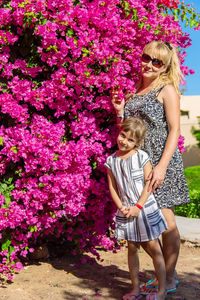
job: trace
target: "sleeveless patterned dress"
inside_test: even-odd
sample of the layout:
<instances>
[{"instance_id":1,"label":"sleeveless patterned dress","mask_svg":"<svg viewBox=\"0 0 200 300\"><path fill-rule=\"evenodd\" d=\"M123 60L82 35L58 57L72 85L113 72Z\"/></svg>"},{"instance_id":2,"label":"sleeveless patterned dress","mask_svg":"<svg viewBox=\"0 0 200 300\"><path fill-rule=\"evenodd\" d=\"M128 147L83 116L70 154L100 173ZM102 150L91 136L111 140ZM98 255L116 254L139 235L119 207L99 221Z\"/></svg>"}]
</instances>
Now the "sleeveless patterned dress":
<instances>
[{"instance_id":1,"label":"sleeveless patterned dress","mask_svg":"<svg viewBox=\"0 0 200 300\"><path fill-rule=\"evenodd\" d=\"M153 167L158 163L162 155L168 135L168 128L164 106L158 99L157 96L162 88L158 89L153 89L146 94L142 95L134 95L126 104L124 113L126 118L137 116L144 120L147 126L147 134L144 141L143 150L149 154L151 163ZM169 162L166 173L163 185L159 188L155 190L154 195L157 201L160 208L168 208L177 205L185 204L190 202L189 193L184 173L182 159L179 149L177 147L170 162Z\"/></svg>"},{"instance_id":2,"label":"sleeveless patterned dress","mask_svg":"<svg viewBox=\"0 0 200 300\"><path fill-rule=\"evenodd\" d=\"M123 159L117 156L116 152L108 157L106 161L105 166L111 170L115 179L118 195L125 207L134 206L138 201L145 185L144 174L143 168L149 160L148 154L142 150L139 150L131 156L125 159ZM143 242L153 240L158 238L162 232L164 232L168 227L163 215L153 194L151 193L139 214L138 217L131 218L127 218L118 210L115 217L115 235L117 239L139 242Z\"/></svg>"}]
</instances>

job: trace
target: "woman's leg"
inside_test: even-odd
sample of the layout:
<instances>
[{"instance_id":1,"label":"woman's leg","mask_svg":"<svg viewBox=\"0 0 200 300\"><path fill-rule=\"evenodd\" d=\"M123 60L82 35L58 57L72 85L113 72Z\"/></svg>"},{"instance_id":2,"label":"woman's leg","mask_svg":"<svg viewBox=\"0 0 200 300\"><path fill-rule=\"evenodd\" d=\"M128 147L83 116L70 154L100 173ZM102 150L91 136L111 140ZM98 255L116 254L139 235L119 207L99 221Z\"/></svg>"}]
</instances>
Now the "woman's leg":
<instances>
[{"instance_id":1,"label":"woman's leg","mask_svg":"<svg viewBox=\"0 0 200 300\"><path fill-rule=\"evenodd\" d=\"M162 236L163 254L165 262L166 270L166 283L167 289L174 289L176 286L175 279L176 281L176 274L175 269L177 261L179 255L180 245L180 236L176 223L174 212L174 207L170 208L166 208L162 209L162 212L167 222L168 226L168 230L164 232L163 232Z\"/></svg>"},{"instance_id":2,"label":"woman's leg","mask_svg":"<svg viewBox=\"0 0 200 300\"><path fill-rule=\"evenodd\" d=\"M132 284L132 289L130 293L126 294L123 298L124 300L132 298L131 297L131 295L138 295L140 294L139 283L139 267L138 248L138 244L134 242L130 241L128 241L128 264L130 276Z\"/></svg>"},{"instance_id":3,"label":"woman's leg","mask_svg":"<svg viewBox=\"0 0 200 300\"><path fill-rule=\"evenodd\" d=\"M160 300L165 299L166 281L166 276L165 263L163 255L158 239L142 243L144 249L151 257L152 258L158 282L157 299Z\"/></svg>"},{"instance_id":4,"label":"woman's leg","mask_svg":"<svg viewBox=\"0 0 200 300\"><path fill-rule=\"evenodd\" d=\"M177 227L174 212L174 207L170 208L164 208L163 207L162 212L167 222L168 226L168 230L164 231L162 235L162 250L165 262L166 272L166 288L167 290L171 290L171 292L175 291L176 285L177 274L175 270L176 265L179 253L180 245L180 236ZM142 290L145 291L150 291L151 287L153 287L157 286L157 281L156 279L149 283L143 284ZM151 253L148 252L148 249L146 249L147 253L151 256ZM143 244L140 245L143 247Z\"/></svg>"}]
</instances>

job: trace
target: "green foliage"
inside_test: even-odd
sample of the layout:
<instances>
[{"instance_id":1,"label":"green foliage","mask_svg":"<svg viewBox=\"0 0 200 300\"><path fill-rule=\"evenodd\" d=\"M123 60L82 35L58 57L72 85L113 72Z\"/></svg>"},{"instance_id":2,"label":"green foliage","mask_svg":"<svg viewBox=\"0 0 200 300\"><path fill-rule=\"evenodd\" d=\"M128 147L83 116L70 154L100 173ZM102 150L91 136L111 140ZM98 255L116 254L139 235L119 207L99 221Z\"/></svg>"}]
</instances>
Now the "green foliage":
<instances>
[{"instance_id":1,"label":"green foliage","mask_svg":"<svg viewBox=\"0 0 200 300\"><path fill-rule=\"evenodd\" d=\"M11 255L15 250L15 249L11 244L11 240L8 238L2 242L1 247L2 251L7 251L7 263L11 262L10 261L10 257Z\"/></svg>"},{"instance_id":2,"label":"green foliage","mask_svg":"<svg viewBox=\"0 0 200 300\"><path fill-rule=\"evenodd\" d=\"M185 174L188 186L190 191L195 190L200 191L200 166L192 166L194 167L190 167L186 168L184 172Z\"/></svg>"},{"instance_id":3,"label":"green foliage","mask_svg":"<svg viewBox=\"0 0 200 300\"><path fill-rule=\"evenodd\" d=\"M190 167L185 169L185 174L187 182L189 188L189 192L191 203L185 205L177 206L175 209L175 214L181 216L192 218L200 218L200 170L200 166L193 166L195 167Z\"/></svg>"},{"instance_id":4,"label":"green foliage","mask_svg":"<svg viewBox=\"0 0 200 300\"><path fill-rule=\"evenodd\" d=\"M185 205L177 206L176 206L175 210L175 214L177 215L186 217L191 218L200 218L200 190L191 190L193 191L189 191L191 203Z\"/></svg>"},{"instance_id":5,"label":"green foliage","mask_svg":"<svg viewBox=\"0 0 200 300\"><path fill-rule=\"evenodd\" d=\"M3 180L0 184L0 195L1 193L4 197L5 195L5 207L9 207L8 206L11 201L11 197L10 193L14 188L14 183L13 185L12 180L14 179L10 178L7 180Z\"/></svg>"},{"instance_id":6,"label":"green foliage","mask_svg":"<svg viewBox=\"0 0 200 300\"><path fill-rule=\"evenodd\" d=\"M199 129L198 129L193 126L192 128L192 132L196 139L197 139L198 143L198 147L200 147L200 117L198 117L198 119Z\"/></svg>"},{"instance_id":7,"label":"green foliage","mask_svg":"<svg viewBox=\"0 0 200 300\"><path fill-rule=\"evenodd\" d=\"M171 12L171 13L174 17L175 21L181 20L181 21L185 23L185 27L190 26L191 28L195 28L199 26L199 17L200 17L199 13L196 12L194 7L187 6L182 3L183 4L179 4L177 8L171 8L171 9L164 7L161 6L164 10L167 13Z\"/></svg>"}]
</instances>

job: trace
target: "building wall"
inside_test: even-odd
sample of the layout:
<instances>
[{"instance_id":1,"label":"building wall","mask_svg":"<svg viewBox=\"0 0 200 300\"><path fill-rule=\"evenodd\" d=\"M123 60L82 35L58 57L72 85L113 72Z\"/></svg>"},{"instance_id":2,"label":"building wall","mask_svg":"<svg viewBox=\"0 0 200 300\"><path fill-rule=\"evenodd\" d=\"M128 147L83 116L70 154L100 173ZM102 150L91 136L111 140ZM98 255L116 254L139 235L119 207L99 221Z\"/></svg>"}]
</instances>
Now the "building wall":
<instances>
[{"instance_id":1,"label":"building wall","mask_svg":"<svg viewBox=\"0 0 200 300\"><path fill-rule=\"evenodd\" d=\"M191 131L192 127L199 128L198 122L198 118L196 117L200 116L200 95L196 95L198 96L181 96L181 110L183 114L180 121L181 125L181 133L185 138L184 144L186 149L186 152L182 154L183 159L184 167L187 167L196 165L200 165L200 149L197 145L197 141L195 137L193 135Z\"/></svg>"}]
</instances>

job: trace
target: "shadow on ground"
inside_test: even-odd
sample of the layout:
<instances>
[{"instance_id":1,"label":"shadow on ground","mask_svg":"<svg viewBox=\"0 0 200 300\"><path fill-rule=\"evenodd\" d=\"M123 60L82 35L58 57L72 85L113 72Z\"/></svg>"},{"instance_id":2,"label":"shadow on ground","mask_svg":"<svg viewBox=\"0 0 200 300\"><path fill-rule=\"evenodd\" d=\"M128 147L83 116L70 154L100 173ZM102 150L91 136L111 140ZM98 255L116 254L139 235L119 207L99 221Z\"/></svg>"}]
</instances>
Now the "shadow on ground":
<instances>
[{"instance_id":1,"label":"shadow on ground","mask_svg":"<svg viewBox=\"0 0 200 300\"><path fill-rule=\"evenodd\" d=\"M93 258L90 263L80 264L79 260L71 257L63 257L62 261L58 263L58 261L52 261L51 263L53 267L59 270L63 269L68 274L70 273L78 279L78 281L71 282L73 289L64 291L64 299L71 300L80 299L85 300L98 299L122 299L122 296L131 288L130 284L129 273L126 266L126 270L118 265L119 261L114 262L114 258L115 254L113 254L113 259L111 265L106 265L100 262L96 262ZM174 299L179 300L193 300L200 299L200 267L196 267L195 271L179 273L179 284L176 293L167 295L166 300ZM141 278L141 282L145 282L154 276L153 268L150 268ZM143 258L147 256L144 252L139 259L144 262ZM126 265L126 258L122 260ZM100 256L104 256L101 252ZM199 260L195 262L199 264Z\"/></svg>"},{"instance_id":2,"label":"shadow on ground","mask_svg":"<svg viewBox=\"0 0 200 300\"><path fill-rule=\"evenodd\" d=\"M121 300L123 295L131 289L127 261L127 250L125 246L117 253L106 252L102 250L98 250L102 260L96 261L92 256L90 261L84 264L80 263L80 258L72 256L65 250L59 252L53 245L54 252L50 252L50 257L45 260L32 261L26 262L24 270L15 276L12 283L2 282L0 290L0 300L7 300L94 300L98 299L113 300ZM200 268L199 264L200 258L200 248L188 247L182 244L179 259L177 266L178 278L180 283L175 294L171 295L167 295L166 300L196 300L200 299ZM152 261L142 249L139 255L141 264L140 268L143 272L141 275L141 282L145 282L154 277Z\"/></svg>"}]
</instances>

